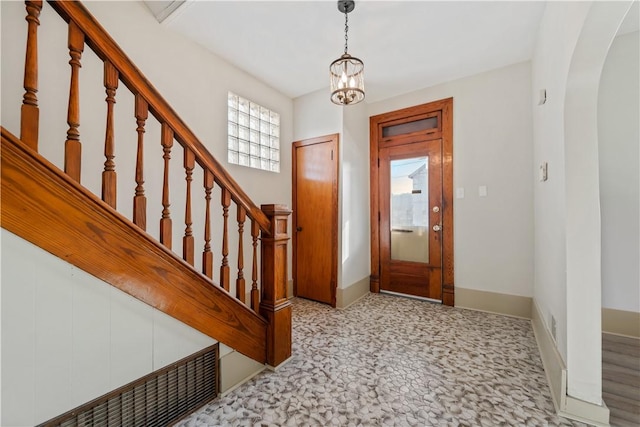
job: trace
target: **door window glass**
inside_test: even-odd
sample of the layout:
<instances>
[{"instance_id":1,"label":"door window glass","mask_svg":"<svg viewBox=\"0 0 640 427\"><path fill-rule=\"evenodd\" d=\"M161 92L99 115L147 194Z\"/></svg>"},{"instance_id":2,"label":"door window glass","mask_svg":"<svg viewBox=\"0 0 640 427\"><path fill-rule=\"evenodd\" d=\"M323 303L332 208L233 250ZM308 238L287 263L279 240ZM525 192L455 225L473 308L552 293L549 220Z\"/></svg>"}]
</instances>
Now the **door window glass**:
<instances>
[{"instance_id":1,"label":"door window glass","mask_svg":"<svg viewBox=\"0 0 640 427\"><path fill-rule=\"evenodd\" d=\"M428 118L422 119L404 123L393 125L383 127L382 131L382 135L384 138L411 133L413 132L424 131L438 128L438 117L430 117Z\"/></svg>"},{"instance_id":2,"label":"door window glass","mask_svg":"<svg viewBox=\"0 0 640 427\"><path fill-rule=\"evenodd\" d=\"M429 251L428 166L428 156L396 160L390 162L391 179L390 192L391 259L396 260L429 263Z\"/></svg>"}]
</instances>

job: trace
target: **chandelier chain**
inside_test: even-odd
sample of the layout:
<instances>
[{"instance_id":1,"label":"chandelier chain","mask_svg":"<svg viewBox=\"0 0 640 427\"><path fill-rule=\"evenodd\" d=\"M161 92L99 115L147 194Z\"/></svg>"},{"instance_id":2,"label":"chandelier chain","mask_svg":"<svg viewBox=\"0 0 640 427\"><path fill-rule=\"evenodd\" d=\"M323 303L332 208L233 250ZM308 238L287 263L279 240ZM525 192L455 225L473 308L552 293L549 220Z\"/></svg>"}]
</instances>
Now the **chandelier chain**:
<instances>
[{"instance_id":1,"label":"chandelier chain","mask_svg":"<svg viewBox=\"0 0 640 427\"><path fill-rule=\"evenodd\" d=\"M345 46L344 53L347 54L348 48L348 28L349 30L348 23L348 14L345 10Z\"/></svg>"}]
</instances>

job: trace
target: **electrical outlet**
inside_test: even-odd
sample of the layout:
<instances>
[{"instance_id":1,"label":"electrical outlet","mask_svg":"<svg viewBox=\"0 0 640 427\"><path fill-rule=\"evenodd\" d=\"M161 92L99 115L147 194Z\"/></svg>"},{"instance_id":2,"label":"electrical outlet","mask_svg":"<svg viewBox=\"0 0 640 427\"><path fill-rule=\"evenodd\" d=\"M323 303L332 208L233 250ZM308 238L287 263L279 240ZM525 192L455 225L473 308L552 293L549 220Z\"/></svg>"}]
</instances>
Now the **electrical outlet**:
<instances>
[{"instance_id":1,"label":"electrical outlet","mask_svg":"<svg viewBox=\"0 0 640 427\"><path fill-rule=\"evenodd\" d=\"M557 341L557 323L555 318L552 314L551 316L551 333L554 340L555 341Z\"/></svg>"}]
</instances>

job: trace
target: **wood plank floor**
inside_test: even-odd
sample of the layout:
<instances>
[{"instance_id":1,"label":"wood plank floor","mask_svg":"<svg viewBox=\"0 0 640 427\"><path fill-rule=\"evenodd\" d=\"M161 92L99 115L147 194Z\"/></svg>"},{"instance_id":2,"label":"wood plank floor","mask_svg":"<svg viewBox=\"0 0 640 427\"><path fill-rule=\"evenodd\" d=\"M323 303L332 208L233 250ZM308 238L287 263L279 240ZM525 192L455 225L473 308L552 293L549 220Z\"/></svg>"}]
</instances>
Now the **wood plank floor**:
<instances>
[{"instance_id":1,"label":"wood plank floor","mask_svg":"<svg viewBox=\"0 0 640 427\"><path fill-rule=\"evenodd\" d=\"M603 361L602 378L603 399L610 410L610 424L614 427L640 427L640 343L639 339L604 333L602 345L603 353L602 357Z\"/></svg>"}]
</instances>

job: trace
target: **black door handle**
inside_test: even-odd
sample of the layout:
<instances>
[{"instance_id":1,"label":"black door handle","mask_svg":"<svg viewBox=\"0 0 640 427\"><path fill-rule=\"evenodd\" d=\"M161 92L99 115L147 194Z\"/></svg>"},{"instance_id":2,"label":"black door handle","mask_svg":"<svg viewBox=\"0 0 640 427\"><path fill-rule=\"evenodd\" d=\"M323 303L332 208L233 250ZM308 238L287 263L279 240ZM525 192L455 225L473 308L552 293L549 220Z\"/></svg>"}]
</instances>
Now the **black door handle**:
<instances>
[{"instance_id":1,"label":"black door handle","mask_svg":"<svg viewBox=\"0 0 640 427\"><path fill-rule=\"evenodd\" d=\"M299 227L299 225L296 229L297 232L301 232L302 231L302 227Z\"/></svg>"}]
</instances>

